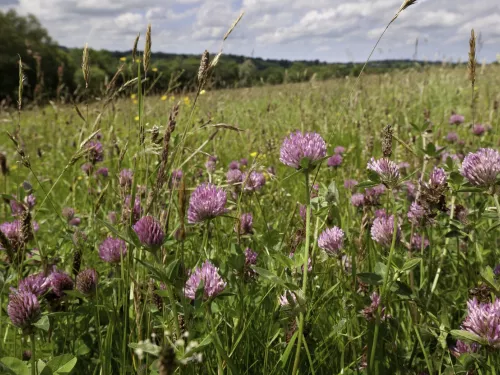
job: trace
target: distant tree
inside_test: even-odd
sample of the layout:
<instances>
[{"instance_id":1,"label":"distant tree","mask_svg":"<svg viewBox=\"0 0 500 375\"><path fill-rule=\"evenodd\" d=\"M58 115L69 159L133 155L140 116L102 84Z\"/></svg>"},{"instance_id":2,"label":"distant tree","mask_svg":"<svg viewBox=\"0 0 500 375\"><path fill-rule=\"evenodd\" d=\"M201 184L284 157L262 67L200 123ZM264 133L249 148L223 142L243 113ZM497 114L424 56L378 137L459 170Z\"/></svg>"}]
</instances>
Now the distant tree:
<instances>
[{"instance_id":1,"label":"distant tree","mask_svg":"<svg viewBox=\"0 0 500 375\"><path fill-rule=\"evenodd\" d=\"M75 66L68 54L60 49L33 15L22 17L12 10L5 13L0 12L0 75L1 79L0 92L0 99L9 98L15 100L17 96L17 89L19 81L18 74L18 61L20 56L24 66L25 83L24 92L25 97L38 100L55 97L56 93L62 94L61 90L70 91L74 88L73 78Z\"/></svg>"}]
</instances>

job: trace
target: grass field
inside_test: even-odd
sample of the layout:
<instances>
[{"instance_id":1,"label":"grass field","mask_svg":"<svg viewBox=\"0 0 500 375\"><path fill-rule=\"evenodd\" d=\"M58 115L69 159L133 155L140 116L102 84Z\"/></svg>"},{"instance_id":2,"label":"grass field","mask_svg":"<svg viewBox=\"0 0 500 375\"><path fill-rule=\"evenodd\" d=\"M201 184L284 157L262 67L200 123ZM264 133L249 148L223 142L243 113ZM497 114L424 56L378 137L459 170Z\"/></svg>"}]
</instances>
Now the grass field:
<instances>
[{"instance_id":1,"label":"grass field","mask_svg":"<svg viewBox=\"0 0 500 375\"><path fill-rule=\"evenodd\" d=\"M422 67L386 75L270 87L205 92L196 99L195 94L143 97L133 84L111 100L90 101L74 107L56 102L45 107L0 112L0 150L5 156L0 180L4 203L1 208L2 238L0 337L1 373L24 374L386 374L495 374L500 365L500 306L495 302L500 293L497 277L500 213L498 202L500 157L492 152L469 174L463 157L482 148L499 149L500 66L477 67L474 101L466 66ZM288 152L299 155L299 170L279 161L285 138L295 130L319 133L326 142L326 153L312 143L314 158L294 142ZM391 161L386 169L366 168L371 158L381 159L384 153ZM194 190L207 181L222 190L203 193ZM449 124L453 112L466 118L459 124ZM343 240L326 231L334 227L342 229Z\"/></svg>"}]
</instances>

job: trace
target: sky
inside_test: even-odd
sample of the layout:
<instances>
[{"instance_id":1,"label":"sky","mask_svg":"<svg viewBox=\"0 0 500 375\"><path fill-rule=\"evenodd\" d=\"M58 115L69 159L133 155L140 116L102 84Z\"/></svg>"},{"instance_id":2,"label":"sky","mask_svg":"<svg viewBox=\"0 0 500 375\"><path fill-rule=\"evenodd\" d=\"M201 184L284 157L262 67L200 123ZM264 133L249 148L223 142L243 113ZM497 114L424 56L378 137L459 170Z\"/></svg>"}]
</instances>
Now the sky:
<instances>
[{"instance_id":1,"label":"sky","mask_svg":"<svg viewBox=\"0 0 500 375\"><path fill-rule=\"evenodd\" d=\"M216 53L221 47L222 37L241 12L246 11L243 19L223 46L224 53L276 59L307 60L318 60L331 62L364 61L386 25L398 10L404 0L0 0L0 10L15 9L21 14L34 14L59 44L68 47L81 47L88 42L93 49L131 50L137 32L144 36L148 22L152 24L152 52L187 53L199 54L206 49ZM420 0L402 13L389 29L374 54L373 59L414 58L415 46L418 37L417 58L423 60L442 60L463 61L467 60L468 44L471 27L480 35L478 60L494 61L500 50L500 0Z\"/></svg>"}]
</instances>

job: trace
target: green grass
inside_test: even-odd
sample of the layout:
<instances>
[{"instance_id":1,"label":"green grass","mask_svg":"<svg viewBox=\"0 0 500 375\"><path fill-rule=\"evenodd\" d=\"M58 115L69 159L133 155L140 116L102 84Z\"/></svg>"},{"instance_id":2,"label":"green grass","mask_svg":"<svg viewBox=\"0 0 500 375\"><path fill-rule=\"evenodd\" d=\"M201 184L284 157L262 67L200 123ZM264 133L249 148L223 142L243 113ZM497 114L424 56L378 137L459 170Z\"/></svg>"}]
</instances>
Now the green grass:
<instances>
[{"instance_id":1,"label":"green grass","mask_svg":"<svg viewBox=\"0 0 500 375\"><path fill-rule=\"evenodd\" d=\"M3 194L22 198L26 193L21 183L28 180L38 201L31 214L41 228L23 250L34 255L20 264L1 263L0 353L5 373L26 373L32 366L6 357L21 358L23 350L31 349L31 338L12 325L6 311L10 290L20 279L53 266L71 274L75 251L82 251L82 269L95 268L99 274L98 294L90 298L71 292L57 305L41 298L44 327L36 327L36 356L40 375L45 362L54 370L58 358L77 374L157 374L159 349L173 346L177 359L174 373L291 374L297 348L299 315L304 315L304 333L298 366L300 374L365 374L362 364L370 361L374 330L378 331L372 374L460 374L471 368L479 374L493 374L500 361L498 350L484 346L477 354L454 358L449 349L457 339L449 331L460 329L471 289L487 284L486 298L495 298L500 289L485 270L498 264L498 215L492 195L459 191L465 182L457 176L458 165L435 154L431 146L422 151L423 140L453 154L474 152L480 147L498 148L499 66L490 65L478 74L477 123L491 124L491 130L481 138L471 134L470 84L464 67L417 67L411 71L362 77L352 96L353 79L235 90L210 91L200 96L191 116L192 95L187 101L182 96L178 122L170 143L168 173L182 165L188 195L200 183L210 180L228 190L228 214L205 225L186 225L186 241L175 240L175 232L181 227L179 191L165 184L149 213L164 224L169 212L166 240L158 258L139 245L128 220L121 219L125 193L119 188L118 175L123 167L134 170L133 195L140 197L144 209L156 180L162 145L151 143L150 130L156 125L163 136L173 101L154 96L145 97L141 119L147 132L144 146L139 144L138 106L127 96L138 91L133 87L103 109L103 101L79 106L82 119L71 106L58 104L21 111L18 141L30 161L31 170L22 165L15 146L3 131L0 135L0 151L5 152L11 173L0 178ZM446 195L447 207L462 205L468 209L468 224L449 219L449 212L437 212L436 225L413 229L406 216L410 203L403 188L395 191L395 200L385 193L379 206L358 210L350 204L351 192L343 187L344 179L368 180L366 164L370 157L381 158L381 129L388 124L393 124L395 135L392 160L411 164L406 177L415 184L422 169L427 177L435 164L444 167L451 181ZM341 168L331 169L324 163L310 176L320 187L319 196L312 199L309 254L313 260L305 291L301 293L306 231L297 203L306 204L304 176L279 162L279 150L284 137L294 130L319 132L327 142L329 156L339 144L347 148ZM407 243L413 230L430 239L429 249L413 252L414 262L402 244L396 244L390 273L386 274L389 251L370 239L370 227L378 207L396 211L402 225L402 237ZM189 272L209 257L227 283L225 294L210 301L195 300L193 304L182 294ZM225 176L230 160L249 159L247 168L266 173L267 184L257 193L232 195ZM105 160L96 165L109 167L109 178L88 177L81 169L86 155L71 163L73 155L78 155L80 143L98 129L101 134ZM337 258L329 258L317 245L318 234L336 224L347 233L343 254L351 257L351 268L346 273ZM115 268L98 258L99 244L109 235L124 237L128 243L128 256ZM382 301L390 318L380 322L366 320L360 312L370 304L370 293L383 289L381 280L389 280ZM252 212L255 233L239 238L233 229L240 212ZM245 278L244 251L248 246L259 254L255 278ZM17 112L1 112L2 129L14 134L18 124ZM82 224L77 228L67 224L60 211L65 207L73 207ZM277 299L288 289L297 291L297 303L283 309ZM216 171L209 175L204 166L208 155L218 156ZM459 126L447 124L452 111L465 115L466 122ZM445 135L455 130L465 144L447 144ZM8 203L1 206L1 222L13 221ZM72 239L75 230L84 232L88 240L75 245ZM160 312L152 298L154 284L164 308ZM119 222L109 225L108 212L116 211ZM242 131L212 126L226 123ZM181 342L177 329L187 332ZM273 165L277 176L265 172ZM137 356L136 348L144 350L144 356ZM438 268L442 270L433 287Z\"/></svg>"}]
</instances>

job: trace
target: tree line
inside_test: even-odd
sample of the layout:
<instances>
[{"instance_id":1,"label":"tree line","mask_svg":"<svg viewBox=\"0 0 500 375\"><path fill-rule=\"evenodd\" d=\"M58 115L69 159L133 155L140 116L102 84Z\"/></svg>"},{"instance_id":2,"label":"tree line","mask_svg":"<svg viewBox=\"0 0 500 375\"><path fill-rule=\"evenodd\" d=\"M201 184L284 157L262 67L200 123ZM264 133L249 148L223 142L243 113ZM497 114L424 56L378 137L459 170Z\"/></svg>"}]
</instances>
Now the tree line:
<instances>
[{"instance_id":1,"label":"tree line","mask_svg":"<svg viewBox=\"0 0 500 375\"><path fill-rule=\"evenodd\" d=\"M42 102L55 99L64 101L77 100L83 97L95 97L101 95L109 82L119 70L116 83L121 84L137 76L137 64L132 61L132 51L90 50L90 78L89 85L86 89L81 71L82 48L63 48L50 38L47 31L33 15L22 16L11 10L6 12L0 12L0 73L2 80L0 87L0 101L7 105L16 101L19 82L19 61L22 61L24 75L23 80L23 95L26 101ZM362 63L328 63L317 61L301 61L275 60L232 55L222 55L207 85L212 89L246 87L259 85L309 81L313 79L324 80L339 77L358 75L362 68ZM148 87L155 93L162 95L171 92L196 90L197 84L197 76L201 55L153 53L151 57L151 71L148 76ZM413 68L418 62L410 60L388 60L368 63L365 73L382 73L397 69Z\"/></svg>"}]
</instances>

